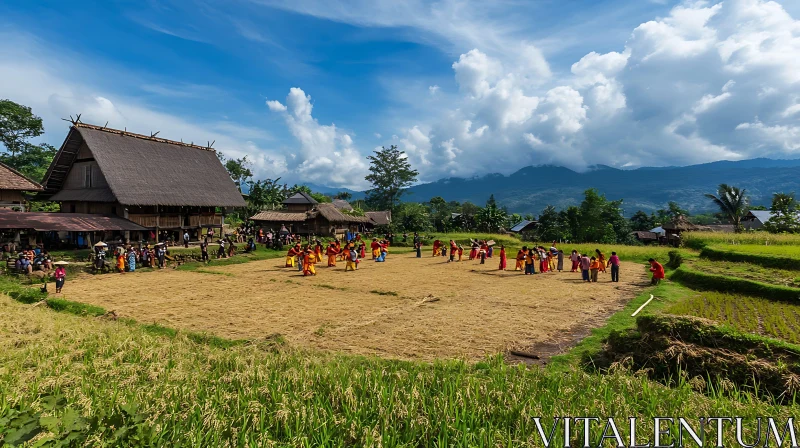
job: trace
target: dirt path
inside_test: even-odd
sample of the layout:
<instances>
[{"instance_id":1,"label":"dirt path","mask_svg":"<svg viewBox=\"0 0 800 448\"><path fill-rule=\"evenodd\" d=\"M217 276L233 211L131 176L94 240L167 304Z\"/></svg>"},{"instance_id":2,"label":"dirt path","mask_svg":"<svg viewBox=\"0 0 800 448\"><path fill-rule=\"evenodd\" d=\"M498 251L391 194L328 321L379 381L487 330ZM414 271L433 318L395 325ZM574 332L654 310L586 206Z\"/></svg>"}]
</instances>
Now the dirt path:
<instances>
[{"instance_id":1,"label":"dirt path","mask_svg":"<svg viewBox=\"0 0 800 448\"><path fill-rule=\"evenodd\" d=\"M258 338L280 332L292 345L408 359L428 359L452 357L476 359L512 348L527 350L538 344L558 342L574 329L597 325L636 295L647 281L644 268L634 263L622 263L621 283L610 283L610 274L600 274L600 283L584 284L578 274L568 272L529 276L513 271L497 271L496 260L488 260L486 266L473 262L447 263L445 258L416 258L411 254L393 254L384 264L365 260L357 272L345 272L343 262L336 268L319 267L317 277L303 277L295 269L282 268L282 260L270 260L213 268L204 268L204 272L170 270L116 275L86 276L66 283L65 298L98 305L145 323L155 322L172 327L207 332L228 338Z\"/></svg>"}]
</instances>

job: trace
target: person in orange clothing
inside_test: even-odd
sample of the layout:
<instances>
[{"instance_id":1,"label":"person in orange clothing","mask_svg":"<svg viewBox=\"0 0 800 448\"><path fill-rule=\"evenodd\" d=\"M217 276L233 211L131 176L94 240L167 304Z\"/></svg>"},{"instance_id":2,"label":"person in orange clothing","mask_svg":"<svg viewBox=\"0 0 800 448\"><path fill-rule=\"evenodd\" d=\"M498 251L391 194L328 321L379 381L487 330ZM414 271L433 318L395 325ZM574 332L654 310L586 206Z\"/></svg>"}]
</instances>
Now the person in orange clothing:
<instances>
[{"instance_id":1,"label":"person in orange clothing","mask_svg":"<svg viewBox=\"0 0 800 448\"><path fill-rule=\"evenodd\" d=\"M285 265L285 267L295 267L295 260L302 252L301 246L299 242L294 247L290 248L287 254Z\"/></svg>"},{"instance_id":2,"label":"person in orange clothing","mask_svg":"<svg viewBox=\"0 0 800 448\"><path fill-rule=\"evenodd\" d=\"M457 247L458 257L458 261L461 262L463 257L463 253L464 251L463 246L459 244Z\"/></svg>"},{"instance_id":3,"label":"person in orange clothing","mask_svg":"<svg viewBox=\"0 0 800 448\"><path fill-rule=\"evenodd\" d=\"M598 249L596 249L596 256L600 265L599 272L606 272L606 268L607 262L605 255Z\"/></svg>"},{"instance_id":4,"label":"person in orange clothing","mask_svg":"<svg viewBox=\"0 0 800 448\"><path fill-rule=\"evenodd\" d=\"M500 245L500 257L499 270L506 270L507 266L506 252L505 251L504 245Z\"/></svg>"},{"instance_id":5,"label":"person in orange clothing","mask_svg":"<svg viewBox=\"0 0 800 448\"><path fill-rule=\"evenodd\" d=\"M665 274L664 267L658 262L655 259L651 258L648 260L651 266L650 270L653 274L651 284L654 285L658 285L661 280L665 278Z\"/></svg>"},{"instance_id":6,"label":"person in orange clothing","mask_svg":"<svg viewBox=\"0 0 800 448\"><path fill-rule=\"evenodd\" d=\"M378 243L377 238L373 238L373 240L370 246L371 247L372 255L372 260L376 259L380 256L381 248L380 244Z\"/></svg>"},{"instance_id":7,"label":"person in orange clothing","mask_svg":"<svg viewBox=\"0 0 800 448\"><path fill-rule=\"evenodd\" d=\"M312 250L310 246L306 250L303 257L303 275L306 276L312 275L316 275L315 267L316 259L316 254Z\"/></svg>"},{"instance_id":8,"label":"person in orange clothing","mask_svg":"<svg viewBox=\"0 0 800 448\"><path fill-rule=\"evenodd\" d=\"M317 239L314 252L316 257L316 262L321 262L322 260L323 251L323 247L322 243L318 240Z\"/></svg>"},{"instance_id":9,"label":"person in orange clothing","mask_svg":"<svg viewBox=\"0 0 800 448\"><path fill-rule=\"evenodd\" d=\"M527 246L524 246L520 251L519 249L516 259L515 271L519 271L524 269L524 265L528 250L527 251Z\"/></svg>"},{"instance_id":10,"label":"person in orange clothing","mask_svg":"<svg viewBox=\"0 0 800 448\"><path fill-rule=\"evenodd\" d=\"M331 267L335 267L336 265L336 259L339 252L335 246L334 243L330 243L329 247L327 249L326 254L328 258L328 266Z\"/></svg>"},{"instance_id":11,"label":"person in orange clothing","mask_svg":"<svg viewBox=\"0 0 800 448\"><path fill-rule=\"evenodd\" d=\"M596 257L591 257L590 262L590 276L591 282L597 282L598 280L598 274L600 267L600 263L597 259Z\"/></svg>"},{"instance_id":12,"label":"person in orange clothing","mask_svg":"<svg viewBox=\"0 0 800 448\"><path fill-rule=\"evenodd\" d=\"M441 241L437 239L437 240L434 241L432 249L432 256L436 257L441 255L441 245L442 245Z\"/></svg>"}]
</instances>

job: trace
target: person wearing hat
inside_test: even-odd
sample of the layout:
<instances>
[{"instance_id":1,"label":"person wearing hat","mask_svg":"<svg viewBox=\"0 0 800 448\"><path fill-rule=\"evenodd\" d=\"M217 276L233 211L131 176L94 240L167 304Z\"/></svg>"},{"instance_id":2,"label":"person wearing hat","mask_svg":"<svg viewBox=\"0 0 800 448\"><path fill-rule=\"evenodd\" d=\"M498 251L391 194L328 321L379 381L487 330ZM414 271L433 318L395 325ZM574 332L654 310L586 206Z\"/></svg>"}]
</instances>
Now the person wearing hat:
<instances>
[{"instance_id":1,"label":"person wearing hat","mask_svg":"<svg viewBox=\"0 0 800 448\"><path fill-rule=\"evenodd\" d=\"M56 286L56 294L61 293L63 287L65 282L66 272L65 266L65 262L58 262L55 270L54 275Z\"/></svg>"}]
</instances>

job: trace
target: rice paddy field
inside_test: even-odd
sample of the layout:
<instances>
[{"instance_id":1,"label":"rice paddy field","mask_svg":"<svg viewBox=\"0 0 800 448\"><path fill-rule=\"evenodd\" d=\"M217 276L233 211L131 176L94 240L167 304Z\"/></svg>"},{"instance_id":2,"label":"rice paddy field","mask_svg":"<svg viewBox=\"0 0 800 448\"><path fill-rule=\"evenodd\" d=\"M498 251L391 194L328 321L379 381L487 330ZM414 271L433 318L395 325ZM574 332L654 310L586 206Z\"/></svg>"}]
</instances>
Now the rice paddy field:
<instances>
[{"instance_id":1,"label":"rice paddy field","mask_svg":"<svg viewBox=\"0 0 800 448\"><path fill-rule=\"evenodd\" d=\"M685 232L681 235L685 246L695 249L699 249L706 246L716 246L720 245L731 246L739 246L743 245L754 246L793 246L800 249L800 234L773 234L762 231L748 231L740 233L714 232Z\"/></svg>"},{"instance_id":2,"label":"rice paddy field","mask_svg":"<svg viewBox=\"0 0 800 448\"><path fill-rule=\"evenodd\" d=\"M800 271L779 269L766 268L759 265L747 263L740 263L724 261L710 261L702 259L696 259L689 263L693 269L704 273L730 276L765 283L783 286L800 287ZM798 294L800 294L800 289L798 289Z\"/></svg>"},{"instance_id":3,"label":"rice paddy field","mask_svg":"<svg viewBox=\"0 0 800 448\"><path fill-rule=\"evenodd\" d=\"M785 418L799 414L800 405L781 406L761 401L745 393L718 395L713 389L707 394L698 393L686 382L670 389L643 377L618 372L607 375L589 374L576 370L554 373L535 367L508 364L496 356L472 364L463 361L411 362L293 349L271 339L225 348L195 342L183 335L171 336L118 320L71 315L15 302L5 296L0 299L0 438L31 436L28 446L48 440L72 440L71 446L360 446L369 447L542 446L532 417L574 416L587 415L643 418L642 431L652 432L652 416L682 416L733 415L753 419L758 416ZM598 443L603 427L593 426L589 438ZM8 415L28 425L18 429L9 425ZM732 427L726 429L725 439L732 442L735 436ZM582 440L582 431L576 428L572 443ZM621 434L628 440L627 425L620 425ZM560 447L564 437L555 436Z\"/></svg>"},{"instance_id":4,"label":"rice paddy field","mask_svg":"<svg viewBox=\"0 0 800 448\"><path fill-rule=\"evenodd\" d=\"M743 244L739 245L715 245L709 246L713 249L729 251L738 253L762 255L785 256L798 258L800 261L800 245L796 246L792 245L762 245Z\"/></svg>"},{"instance_id":5,"label":"rice paddy field","mask_svg":"<svg viewBox=\"0 0 800 448\"><path fill-rule=\"evenodd\" d=\"M666 313L700 317L710 319L722 324L730 325L741 331L784 340L791 343L800 343L800 305L791 304L753 297L716 292L695 293L665 309Z\"/></svg>"}]
</instances>

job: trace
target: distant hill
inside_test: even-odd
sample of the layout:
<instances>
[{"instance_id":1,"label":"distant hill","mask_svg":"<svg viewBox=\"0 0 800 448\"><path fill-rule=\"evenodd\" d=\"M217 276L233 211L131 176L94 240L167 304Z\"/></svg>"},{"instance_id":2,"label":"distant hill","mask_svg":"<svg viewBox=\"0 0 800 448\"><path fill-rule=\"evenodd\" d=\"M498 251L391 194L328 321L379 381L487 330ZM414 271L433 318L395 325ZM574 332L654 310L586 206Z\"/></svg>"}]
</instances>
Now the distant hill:
<instances>
[{"instance_id":1,"label":"distant hill","mask_svg":"<svg viewBox=\"0 0 800 448\"><path fill-rule=\"evenodd\" d=\"M726 183L746 189L753 205L769 205L773 192L800 192L800 160L773 160L764 158L741 161L723 161L683 167L658 167L623 170L601 165L592 167L589 171L580 173L558 166L528 166L510 175L490 174L470 179L450 178L412 187L404 199L410 201L426 201L435 196L440 196L449 201L469 201L482 206L491 194L511 212L537 214L549 204L560 208L580 204L584 190L595 187L609 199L624 199L625 216L629 216L639 209L649 212L662 208L670 201L675 201L691 212L698 213L715 210L703 194L715 192L719 183Z\"/></svg>"}]
</instances>

